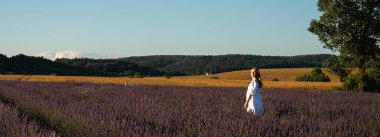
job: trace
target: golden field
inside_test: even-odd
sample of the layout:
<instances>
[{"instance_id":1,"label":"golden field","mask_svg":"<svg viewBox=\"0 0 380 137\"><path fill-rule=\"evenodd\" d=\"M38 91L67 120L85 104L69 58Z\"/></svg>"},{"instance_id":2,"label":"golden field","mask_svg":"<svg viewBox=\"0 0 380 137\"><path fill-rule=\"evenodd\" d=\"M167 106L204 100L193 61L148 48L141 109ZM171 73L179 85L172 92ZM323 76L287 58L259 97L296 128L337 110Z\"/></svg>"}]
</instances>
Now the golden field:
<instances>
[{"instance_id":1,"label":"golden field","mask_svg":"<svg viewBox=\"0 0 380 137\"><path fill-rule=\"evenodd\" d=\"M139 78L117 77L101 77L79 76L59 76L37 75L0 75L0 80L11 80L32 81L55 82L84 82L103 83L126 84L136 84L159 85L170 85L193 86L212 86L235 87L245 87L249 84L250 80L250 70L244 70L240 71L236 71L216 74L209 76L184 76L167 78L165 77L149 77ZM338 82L338 78L326 72L325 73L330 76L332 82L298 82L294 80L298 75L302 75L310 72L312 68L297 68L293 69L283 68L281 69L261 69L262 77L264 81L264 88L279 88L302 89L332 90L335 87L339 87L343 83ZM271 81L275 78L280 81ZM218 77L217 79L213 79L210 77Z\"/></svg>"},{"instance_id":2,"label":"golden field","mask_svg":"<svg viewBox=\"0 0 380 137\"><path fill-rule=\"evenodd\" d=\"M306 74L312 71L313 68L276 68L274 69L260 69L260 71L262 75L262 79L265 81L271 81L276 78L280 81L295 81L296 77L302 75ZM205 78L209 77L216 76L220 79L237 80L247 80L251 79L250 76L250 71L252 70L242 70L240 71L234 71L217 74L215 74L211 76L204 76L206 75L200 76L186 76L181 78ZM339 78L336 76L331 74L327 71L324 69L322 69L325 74L329 76L332 82L339 82Z\"/></svg>"}]
</instances>

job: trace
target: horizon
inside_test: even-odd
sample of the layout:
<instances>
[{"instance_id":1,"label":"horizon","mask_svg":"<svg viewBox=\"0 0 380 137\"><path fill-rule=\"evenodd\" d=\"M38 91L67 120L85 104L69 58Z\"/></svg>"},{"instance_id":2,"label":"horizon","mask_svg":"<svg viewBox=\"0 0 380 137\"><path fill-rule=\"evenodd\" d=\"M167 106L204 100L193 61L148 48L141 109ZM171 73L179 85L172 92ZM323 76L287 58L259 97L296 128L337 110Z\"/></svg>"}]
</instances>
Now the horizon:
<instances>
[{"instance_id":1,"label":"horizon","mask_svg":"<svg viewBox=\"0 0 380 137\"><path fill-rule=\"evenodd\" d=\"M202 1L198 0L192 1L120 1L116 0L106 1L97 0L93 1L67 1L53 2L45 0L35 1L10 1L0 2L0 15L3 19L0 23L0 44L3 48L2 54L9 56L20 54L31 56L40 56L53 60L57 58L77 58L84 57L98 59L106 59L138 56L161 55L212 55L243 54L270 56L290 56L316 54L333 54L331 50L324 49L318 38L307 31L311 19L317 19L320 14L317 9L316 0L310 1L252 1L236 1L218 0Z\"/></svg>"}]
</instances>

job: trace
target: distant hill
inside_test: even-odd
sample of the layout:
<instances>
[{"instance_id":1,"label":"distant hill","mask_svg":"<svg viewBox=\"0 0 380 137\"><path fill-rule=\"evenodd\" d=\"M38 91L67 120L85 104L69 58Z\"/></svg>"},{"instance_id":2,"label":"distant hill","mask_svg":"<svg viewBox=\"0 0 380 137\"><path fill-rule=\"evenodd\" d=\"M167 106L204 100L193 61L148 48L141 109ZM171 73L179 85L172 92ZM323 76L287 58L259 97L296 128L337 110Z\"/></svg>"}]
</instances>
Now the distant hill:
<instances>
[{"instance_id":1,"label":"distant hill","mask_svg":"<svg viewBox=\"0 0 380 137\"><path fill-rule=\"evenodd\" d=\"M138 64L138 65L143 66L154 68L160 71L165 72L169 75L196 75L208 73L217 73L240 70L249 69L253 67L266 68L293 68L316 67L321 67L324 60L333 56L328 54L319 54L315 55L286 56L271 56L249 55L228 55L206 56L195 56L173 55L164 55L148 56L134 57L122 58L118 60L122 60Z\"/></svg>"},{"instance_id":2,"label":"distant hill","mask_svg":"<svg viewBox=\"0 0 380 137\"><path fill-rule=\"evenodd\" d=\"M165 55L147 56L112 59L90 59L86 58L66 59L58 59L53 61L40 57L27 56L22 54L10 57L0 54L0 74L20 74L67 75L71 75L106 76L158 76L169 75L173 76L188 75L196 75L208 73L218 73L239 70L249 69L253 67L266 68L293 68L316 67L321 67L324 60L333 56L327 54L292 56L270 56L248 55L228 55L206 56Z\"/></svg>"}]
</instances>

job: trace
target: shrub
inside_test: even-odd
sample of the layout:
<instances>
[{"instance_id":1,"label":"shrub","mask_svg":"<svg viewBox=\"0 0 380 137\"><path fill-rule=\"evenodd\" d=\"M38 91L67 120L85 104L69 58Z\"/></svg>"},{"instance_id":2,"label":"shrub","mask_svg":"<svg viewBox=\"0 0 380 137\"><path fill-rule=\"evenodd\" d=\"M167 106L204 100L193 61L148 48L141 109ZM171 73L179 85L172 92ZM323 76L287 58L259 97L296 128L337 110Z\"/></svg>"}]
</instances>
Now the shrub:
<instances>
[{"instance_id":1,"label":"shrub","mask_svg":"<svg viewBox=\"0 0 380 137\"><path fill-rule=\"evenodd\" d=\"M209 78L211 79L218 79L220 78L216 76L212 76L212 77Z\"/></svg>"},{"instance_id":2,"label":"shrub","mask_svg":"<svg viewBox=\"0 0 380 137\"><path fill-rule=\"evenodd\" d=\"M303 76L298 76L296 79L296 81L304 81L321 82L329 82L331 81L329 77L324 74L320 68L314 68L309 74L301 75Z\"/></svg>"},{"instance_id":3,"label":"shrub","mask_svg":"<svg viewBox=\"0 0 380 137\"><path fill-rule=\"evenodd\" d=\"M379 92L380 85L377 83L380 83L380 81L375 78L374 78L368 74L359 74L353 75L355 74L351 74L345 78L342 86L342 90L349 91L363 91L363 89L374 89L373 93L374 92Z\"/></svg>"},{"instance_id":4,"label":"shrub","mask_svg":"<svg viewBox=\"0 0 380 137\"><path fill-rule=\"evenodd\" d=\"M132 71L127 71L129 70L125 71L118 75L123 76L133 76L134 74L134 72Z\"/></svg>"},{"instance_id":5,"label":"shrub","mask_svg":"<svg viewBox=\"0 0 380 137\"><path fill-rule=\"evenodd\" d=\"M345 82L343 84L342 89L347 91L351 90L355 90L355 91L359 89L359 84L358 75L351 75L353 74L350 75L344 79Z\"/></svg>"},{"instance_id":6,"label":"shrub","mask_svg":"<svg viewBox=\"0 0 380 137\"><path fill-rule=\"evenodd\" d=\"M136 72L134 75L134 78L143 78L143 77L140 73Z\"/></svg>"},{"instance_id":7,"label":"shrub","mask_svg":"<svg viewBox=\"0 0 380 137\"><path fill-rule=\"evenodd\" d=\"M373 68L369 68L367 73L367 79L364 81L367 83L368 89L371 89L373 93L374 92L378 92L379 94L380 90L380 69Z\"/></svg>"}]
</instances>

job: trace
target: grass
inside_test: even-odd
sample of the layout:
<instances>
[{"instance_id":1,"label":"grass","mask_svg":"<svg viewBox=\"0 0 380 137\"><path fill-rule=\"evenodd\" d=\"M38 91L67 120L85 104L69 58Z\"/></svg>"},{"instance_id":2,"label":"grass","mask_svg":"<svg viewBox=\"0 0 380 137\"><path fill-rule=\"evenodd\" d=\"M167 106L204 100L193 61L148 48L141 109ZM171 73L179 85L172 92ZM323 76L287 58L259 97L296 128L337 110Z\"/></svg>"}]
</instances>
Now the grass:
<instances>
[{"instance_id":1,"label":"grass","mask_svg":"<svg viewBox=\"0 0 380 137\"><path fill-rule=\"evenodd\" d=\"M165 77L147 77L136 79L137 78L119 77L101 77L79 76L60 76L38 75L0 75L0 80L12 80L31 81L54 82L89 82L96 83L133 84L156 85L171 85L194 86L205 86L228 87L246 87L250 81L250 75L249 77L250 70L244 70L240 71L236 71L217 74L209 76L190 76L172 77L169 79ZM332 90L336 87L341 86L342 82L338 82L338 78L324 71L331 78L332 82L299 82L295 81L295 77L305 74L311 71L312 68L284 68L282 69L261 69L262 74L265 88L277 88L300 89L307 89L328 90ZM276 78L280 81L271 81ZM218 79L214 79L211 77L218 77Z\"/></svg>"}]
</instances>

